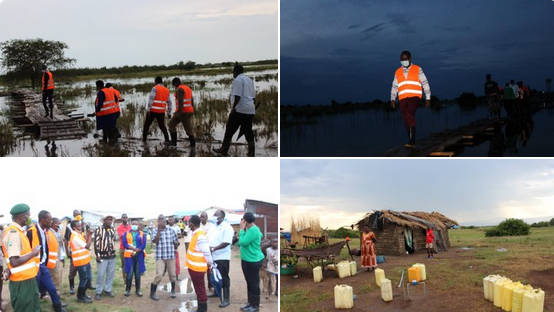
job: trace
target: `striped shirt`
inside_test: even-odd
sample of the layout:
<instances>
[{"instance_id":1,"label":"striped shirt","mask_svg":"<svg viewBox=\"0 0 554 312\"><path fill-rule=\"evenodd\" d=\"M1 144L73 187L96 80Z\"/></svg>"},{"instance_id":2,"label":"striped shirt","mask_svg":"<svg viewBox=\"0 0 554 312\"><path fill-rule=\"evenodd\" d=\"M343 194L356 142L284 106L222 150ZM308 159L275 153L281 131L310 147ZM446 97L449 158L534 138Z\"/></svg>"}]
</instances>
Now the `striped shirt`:
<instances>
[{"instance_id":1,"label":"striped shirt","mask_svg":"<svg viewBox=\"0 0 554 312\"><path fill-rule=\"evenodd\" d=\"M419 79L421 83L424 90L426 100L430 100L431 98L431 93L429 84L427 79L421 67L420 66L419 73ZM396 98L398 93L398 84L397 79L395 74L393 81L391 91L391 101L395 101ZM407 78L409 69L411 68L411 64L409 67L402 67L403 69L403 73L405 78Z\"/></svg>"},{"instance_id":2,"label":"striped shirt","mask_svg":"<svg viewBox=\"0 0 554 312\"><path fill-rule=\"evenodd\" d=\"M102 259L111 259L115 258L115 251L114 246L115 236L115 232L113 228L106 229L103 225L95 230L95 241L94 246L96 257Z\"/></svg>"},{"instance_id":3,"label":"striped shirt","mask_svg":"<svg viewBox=\"0 0 554 312\"><path fill-rule=\"evenodd\" d=\"M170 260L175 258L175 245L178 241L177 235L174 230L169 227L166 227L165 230L161 231L159 241L156 245L156 260ZM158 228L154 228L152 232L152 241L157 235Z\"/></svg>"}]
</instances>

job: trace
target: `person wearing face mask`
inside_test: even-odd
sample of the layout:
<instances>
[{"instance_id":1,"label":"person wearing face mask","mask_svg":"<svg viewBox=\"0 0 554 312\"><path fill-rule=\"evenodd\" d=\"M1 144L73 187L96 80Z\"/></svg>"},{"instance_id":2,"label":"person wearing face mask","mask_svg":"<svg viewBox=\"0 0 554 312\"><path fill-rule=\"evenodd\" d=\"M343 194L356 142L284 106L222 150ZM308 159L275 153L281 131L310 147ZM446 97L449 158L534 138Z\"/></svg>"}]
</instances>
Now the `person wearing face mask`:
<instances>
[{"instance_id":1,"label":"person wearing face mask","mask_svg":"<svg viewBox=\"0 0 554 312\"><path fill-rule=\"evenodd\" d=\"M200 228L201 230L208 235L209 235L210 230L214 227L214 224L212 222L208 222L209 220L208 216L206 212L202 212L200 215L200 221L201 219ZM213 289L209 275L206 275L207 279L207 281L208 289L211 290Z\"/></svg>"},{"instance_id":2,"label":"person wearing face mask","mask_svg":"<svg viewBox=\"0 0 554 312\"><path fill-rule=\"evenodd\" d=\"M408 51L403 51L400 56L402 66L396 70L392 85L391 94L391 107L396 109L396 98L398 95L400 108L404 121L409 140L405 145L407 148L415 148L416 123L415 114L422 96L424 89L426 100L425 105L429 108L431 95L429 84L427 79L422 69L418 66L412 63L411 53Z\"/></svg>"},{"instance_id":3,"label":"person wearing face mask","mask_svg":"<svg viewBox=\"0 0 554 312\"><path fill-rule=\"evenodd\" d=\"M213 265L213 260L211 255L207 235L200 227L200 218L196 215L192 215L190 218L190 225L192 232L192 239L186 254L186 260L189 274L191 278L197 298L198 304L197 312L208 312L207 299L204 282L204 276L206 273L211 274L211 270Z\"/></svg>"},{"instance_id":4,"label":"person wearing face mask","mask_svg":"<svg viewBox=\"0 0 554 312\"><path fill-rule=\"evenodd\" d=\"M178 238L179 238L180 230L179 226L175 223L175 219L173 215L168 217L168 222L169 228L171 228L175 233L177 237ZM179 279L180 271L180 261L178 247L180 244L180 242L178 242L177 246L175 249L175 260L176 270L175 272L177 280L181 280Z\"/></svg>"},{"instance_id":5,"label":"person wearing face mask","mask_svg":"<svg viewBox=\"0 0 554 312\"><path fill-rule=\"evenodd\" d=\"M117 235L116 240L120 239L120 251L119 251L122 269L123 279L124 281L127 280L126 272L125 267L125 262L124 251L125 249L123 245L123 240L122 238L125 233L131 230L131 226L128 222L128 218L127 214L123 213L121 217L122 223L118 226L117 231Z\"/></svg>"},{"instance_id":6,"label":"person wearing face mask","mask_svg":"<svg viewBox=\"0 0 554 312\"><path fill-rule=\"evenodd\" d=\"M39 291L36 279L40 264L40 245L36 246L32 250L23 228L30 216L30 207L25 204L16 204L10 211L13 222L3 231L2 244L2 248L10 274L9 290L11 303L14 311L28 311L30 312L41 311L39 303Z\"/></svg>"},{"instance_id":7,"label":"person wearing face mask","mask_svg":"<svg viewBox=\"0 0 554 312\"><path fill-rule=\"evenodd\" d=\"M216 226L208 234L209 244L213 259L222 276L222 294L219 307L227 307L230 303L230 284L229 271L231 255L231 245L234 235L234 231L230 224L225 221L225 212L218 209L210 219L210 222ZM207 296L210 297L218 297L215 292Z\"/></svg>"},{"instance_id":8,"label":"person wearing face mask","mask_svg":"<svg viewBox=\"0 0 554 312\"><path fill-rule=\"evenodd\" d=\"M125 264L127 278L125 292L124 296L129 296L131 288L133 276L134 274L135 278L136 292L137 296L142 297L142 292L140 291L141 285L141 275L146 271L144 259L146 255L145 251L146 245L146 234L139 230L138 220L132 218L131 223L131 230L125 233L122 237L123 244L125 249L125 254L124 254L126 265Z\"/></svg>"},{"instance_id":9,"label":"person wearing face mask","mask_svg":"<svg viewBox=\"0 0 554 312\"><path fill-rule=\"evenodd\" d=\"M43 210L38 213L38 224L31 226L27 232L27 237L32 248L40 245L40 253L39 270L37 274L36 279L39 289L43 290L44 294L48 291L53 304L54 311L59 312L66 311L62 307L61 301L51 277L49 269L53 268L57 265L58 245L53 233L49 231L52 221L51 214L47 211Z\"/></svg>"},{"instance_id":10,"label":"person wearing face mask","mask_svg":"<svg viewBox=\"0 0 554 312\"><path fill-rule=\"evenodd\" d=\"M90 261L91 258L89 249L92 242L90 236L87 237L83 230L83 225L81 221L73 220L71 223L71 232L69 244L71 251L72 262L78 273L79 277L79 281L77 293L77 301L81 303L92 303L91 297L86 294L87 289L92 280L92 275Z\"/></svg>"},{"instance_id":11,"label":"person wearing face mask","mask_svg":"<svg viewBox=\"0 0 554 312\"><path fill-rule=\"evenodd\" d=\"M49 268L50 274L59 294L62 280L63 269L65 266L65 261L66 253L61 236L60 232L60 228L61 222L58 218L52 218L52 224L49 230L54 237L58 245L57 256L57 262L54 268Z\"/></svg>"}]
</instances>

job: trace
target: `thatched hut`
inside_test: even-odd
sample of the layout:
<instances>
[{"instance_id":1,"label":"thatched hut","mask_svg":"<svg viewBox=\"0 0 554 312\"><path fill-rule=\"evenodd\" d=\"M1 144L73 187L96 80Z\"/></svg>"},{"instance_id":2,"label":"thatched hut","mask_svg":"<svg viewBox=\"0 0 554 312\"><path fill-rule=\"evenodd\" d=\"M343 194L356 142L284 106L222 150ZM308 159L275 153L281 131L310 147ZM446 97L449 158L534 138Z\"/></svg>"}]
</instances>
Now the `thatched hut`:
<instances>
[{"instance_id":1,"label":"thatched hut","mask_svg":"<svg viewBox=\"0 0 554 312\"><path fill-rule=\"evenodd\" d=\"M450 247L450 242L448 232L451 227L459 223L437 212L428 213L424 212L400 212L387 210L369 212L356 225L361 232L367 224L377 237L376 246L376 251L378 255L393 255L395 256L409 254L420 251L426 252L425 246L426 230L429 225L434 229L435 235L435 249L447 251Z\"/></svg>"}]
</instances>

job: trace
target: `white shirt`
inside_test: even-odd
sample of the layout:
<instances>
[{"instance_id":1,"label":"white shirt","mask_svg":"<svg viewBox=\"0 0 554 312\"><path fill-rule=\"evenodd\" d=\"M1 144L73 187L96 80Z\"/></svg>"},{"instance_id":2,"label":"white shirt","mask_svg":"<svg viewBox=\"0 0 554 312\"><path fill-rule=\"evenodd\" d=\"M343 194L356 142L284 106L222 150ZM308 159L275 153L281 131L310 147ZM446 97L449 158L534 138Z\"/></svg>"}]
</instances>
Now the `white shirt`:
<instances>
[{"instance_id":1,"label":"white shirt","mask_svg":"<svg viewBox=\"0 0 554 312\"><path fill-rule=\"evenodd\" d=\"M179 237L180 231L180 227L176 224L175 224L172 226L169 227L174 231L177 236L178 237Z\"/></svg>"},{"instance_id":2,"label":"white shirt","mask_svg":"<svg viewBox=\"0 0 554 312\"><path fill-rule=\"evenodd\" d=\"M190 243L192 237L192 233L189 226L187 225L185 228L186 237L185 235L184 238L185 243Z\"/></svg>"},{"instance_id":3,"label":"white shirt","mask_svg":"<svg viewBox=\"0 0 554 312\"><path fill-rule=\"evenodd\" d=\"M234 103L235 96L239 96L240 99L236 107L236 112L244 114L255 115L255 107L254 103L255 95L255 90L254 83L252 79L243 74L239 74L234 80L232 84L231 97L231 107Z\"/></svg>"},{"instance_id":4,"label":"white shirt","mask_svg":"<svg viewBox=\"0 0 554 312\"><path fill-rule=\"evenodd\" d=\"M233 228L225 220L218 225L217 225L208 233L209 247L215 247L223 243L230 243L225 248L219 249L212 252L212 256L214 260L230 260L231 256L231 245L234 234Z\"/></svg>"},{"instance_id":5,"label":"white shirt","mask_svg":"<svg viewBox=\"0 0 554 312\"><path fill-rule=\"evenodd\" d=\"M210 234L208 233L215 227L214 224L210 223L211 222L206 222L206 224L205 225L201 223L200 224L200 229L202 229L206 234Z\"/></svg>"},{"instance_id":6,"label":"white shirt","mask_svg":"<svg viewBox=\"0 0 554 312\"><path fill-rule=\"evenodd\" d=\"M274 249L270 247L266 249L267 257L267 261L268 259L267 266L267 270L272 273L277 274L278 272L278 265L279 267L278 260L278 249Z\"/></svg>"}]
</instances>

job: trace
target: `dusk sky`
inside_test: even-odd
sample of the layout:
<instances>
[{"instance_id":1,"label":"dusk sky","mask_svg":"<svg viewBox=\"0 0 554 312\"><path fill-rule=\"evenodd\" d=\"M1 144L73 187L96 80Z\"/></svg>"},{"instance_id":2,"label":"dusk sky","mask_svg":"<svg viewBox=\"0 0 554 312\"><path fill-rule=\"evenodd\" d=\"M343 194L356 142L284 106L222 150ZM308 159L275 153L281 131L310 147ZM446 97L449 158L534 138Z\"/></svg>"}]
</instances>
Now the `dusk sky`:
<instances>
[{"instance_id":1,"label":"dusk sky","mask_svg":"<svg viewBox=\"0 0 554 312\"><path fill-rule=\"evenodd\" d=\"M450 159L418 160L283 160L281 162L281 211L280 218L282 227L290 229L291 216L299 217L305 215L312 217L318 216L323 228L328 227L332 229L351 225L373 210L391 209L401 211L413 211L440 212L464 225L494 225L507 218L521 218L534 222L542 220L549 220L554 217L554 160L454 160Z\"/></svg>"},{"instance_id":2,"label":"dusk sky","mask_svg":"<svg viewBox=\"0 0 554 312\"><path fill-rule=\"evenodd\" d=\"M278 58L278 0L215 0L193 1L165 0L148 1L144 0L107 0L85 1L59 0L5 0L0 2L0 42L15 39L31 39L38 38L66 42L70 49L66 51L67 56L77 59L76 67L91 67L135 65L170 65L182 61L192 60L198 63L230 61L252 61Z\"/></svg>"},{"instance_id":3,"label":"dusk sky","mask_svg":"<svg viewBox=\"0 0 554 312\"><path fill-rule=\"evenodd\" d=\"M380 1L374 0L341 1L337 0L281 0L280 10L281 104L329 104L333 99L342 102L370 101L374 99L390 100L390 90L395 70L400 66L399 60L401 51L408 50L412 51L413 63L421 66L428 78L432 94L442 99L446 98L453 99L466 90L482 96L486 73L491 73L494 80L503 85L512 78L539 90L545 90L545 78L552 78L551 53L554 49L552 34L554 27L554 1L548 0L525 1L515 0L468 0L454 1L432 0L415 1L399 0Z\"/></svg>"}]
</instances>

